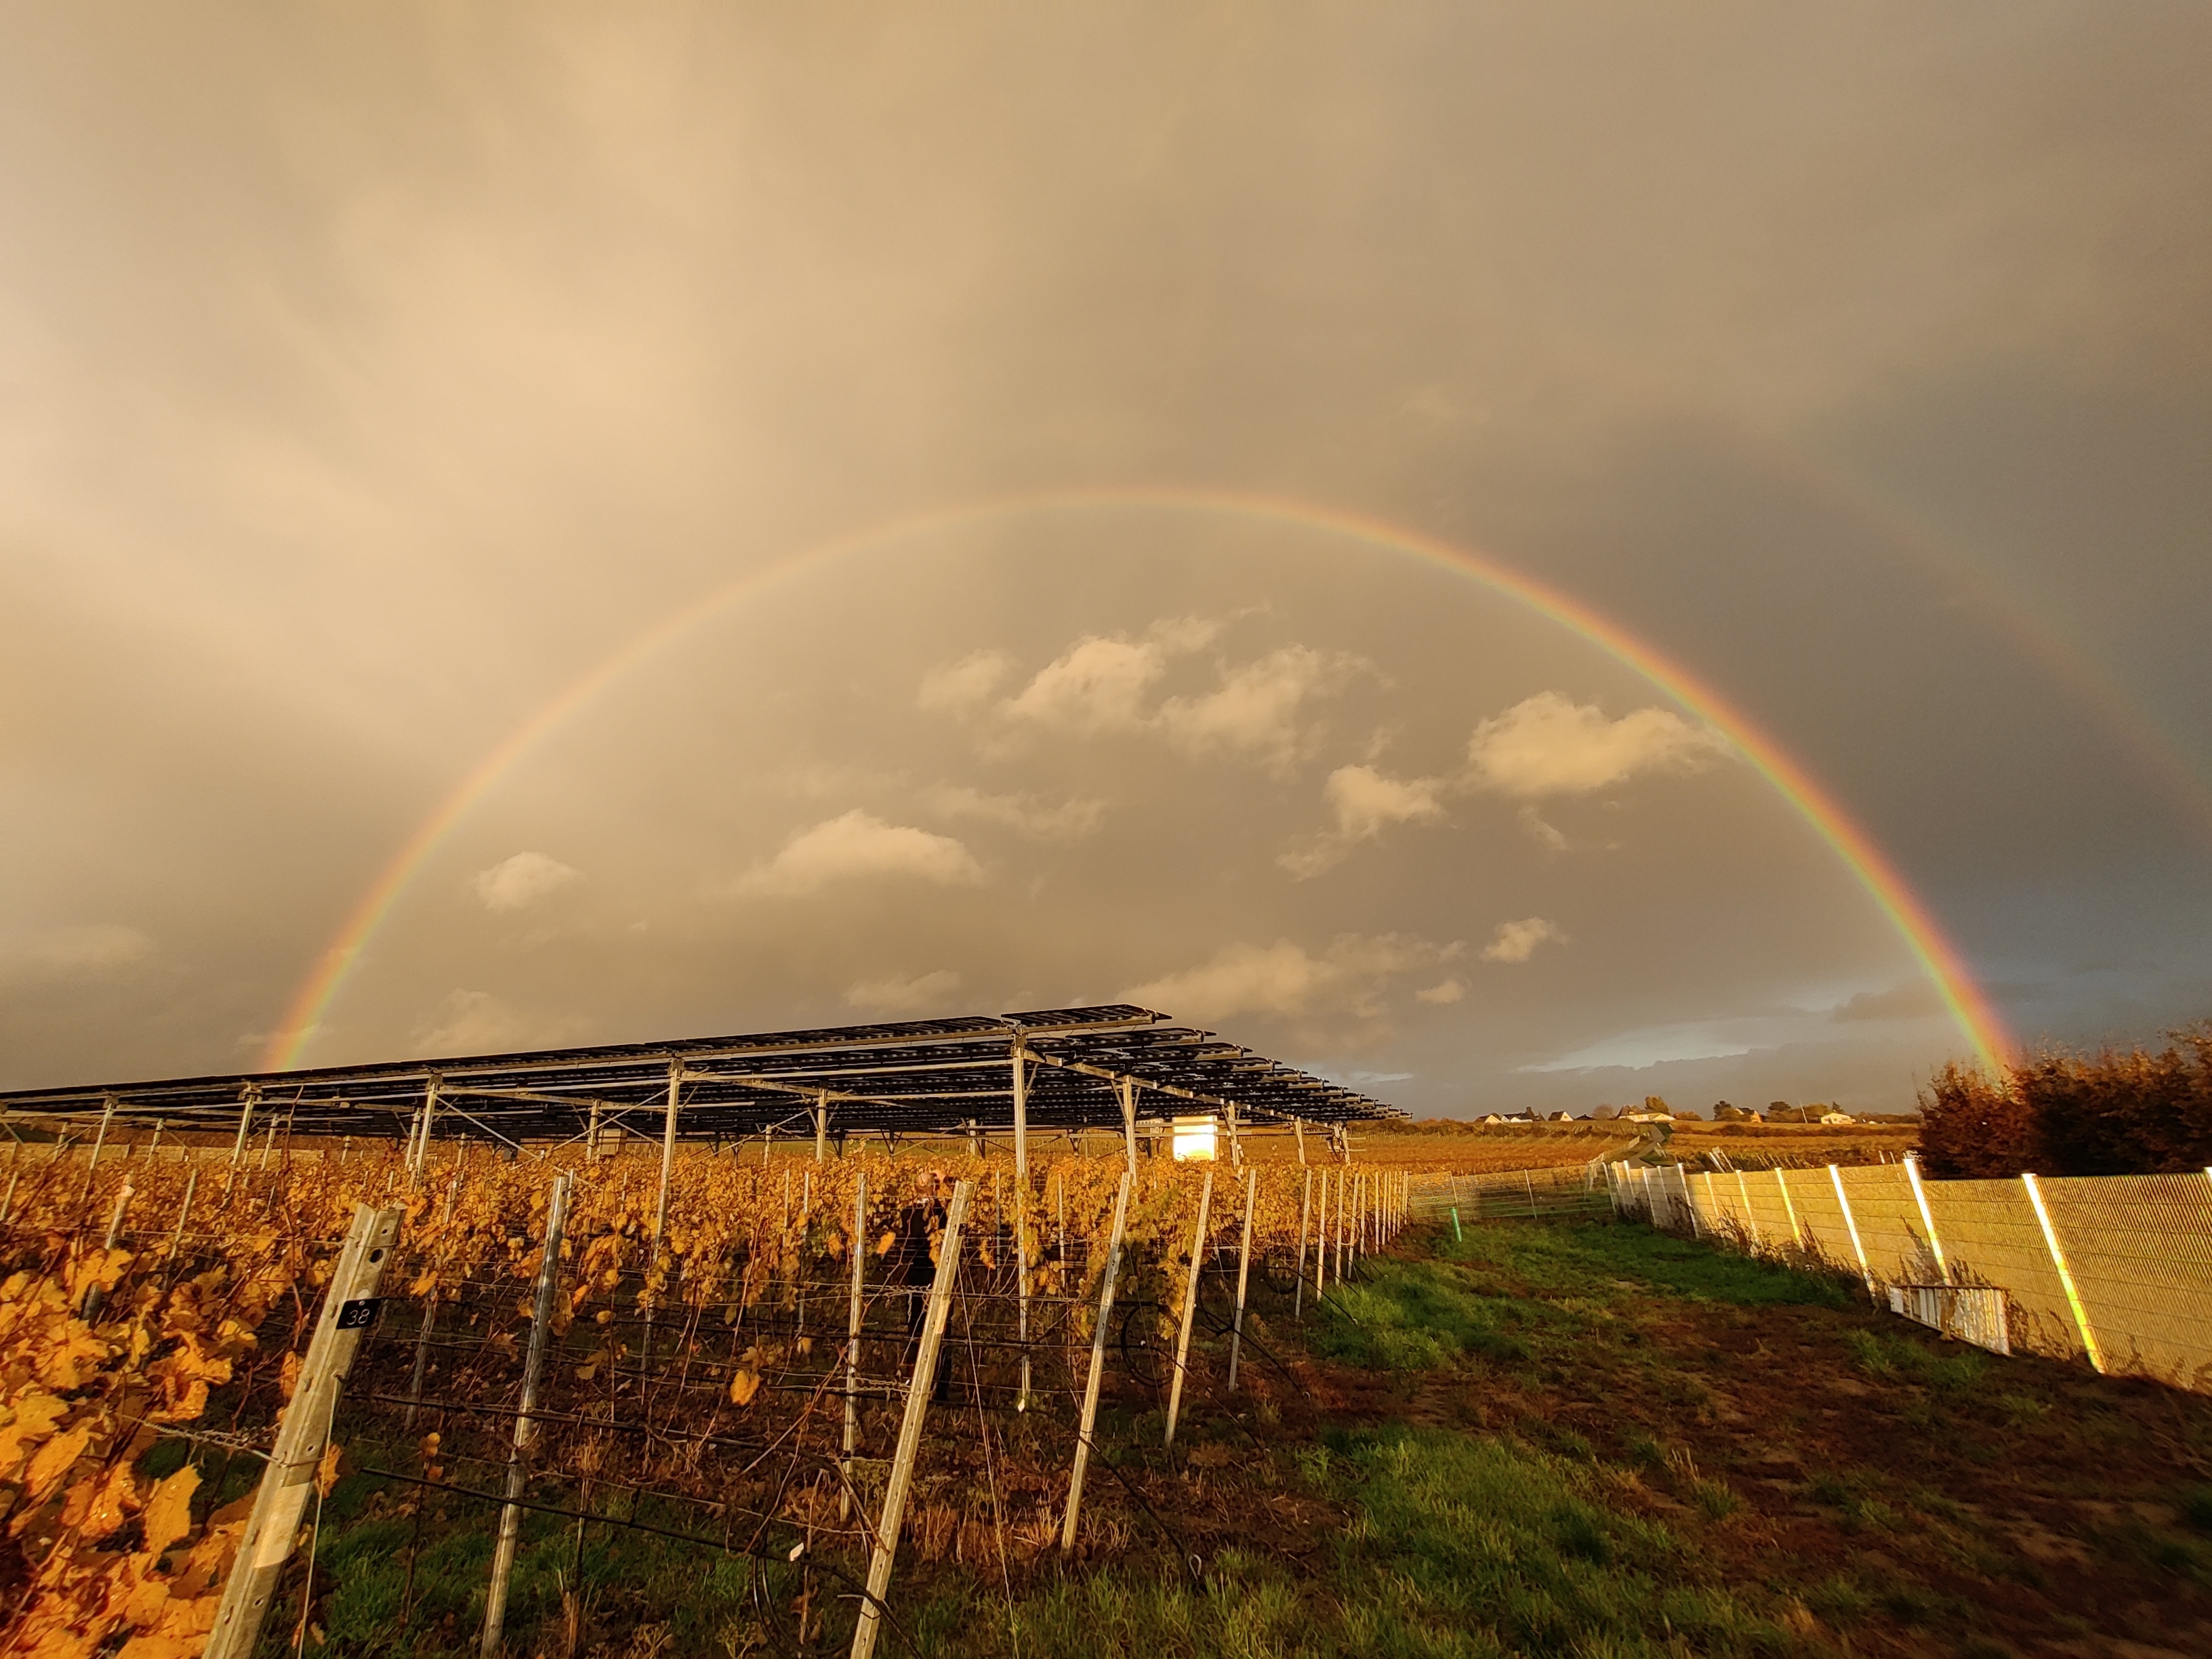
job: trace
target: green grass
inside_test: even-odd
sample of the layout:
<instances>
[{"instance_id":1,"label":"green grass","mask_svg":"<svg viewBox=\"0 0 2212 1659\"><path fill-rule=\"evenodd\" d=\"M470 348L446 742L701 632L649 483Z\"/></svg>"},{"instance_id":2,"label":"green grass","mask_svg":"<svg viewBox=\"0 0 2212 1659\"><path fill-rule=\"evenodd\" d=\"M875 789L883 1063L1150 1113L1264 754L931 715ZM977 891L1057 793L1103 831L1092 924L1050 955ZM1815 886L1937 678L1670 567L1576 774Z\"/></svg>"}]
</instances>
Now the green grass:
<instances>
[{"instance_id":1,"label":"green grass","mask_svg":"<svg viewBox=\"0 0 2212 1659\"><path fill-rule=\"evenodd\" d=\"M1433 1369L1468 1353L1510 1362L1528 1358L1528 1346L1513 1327L1525 1319L1527 1311L1487 1294L1477 1277L1444 1264L1382 1259L1373 1261L1364 1280L1332 1286L1310 1340L1316 1352L1344 1363L1385 1370Z\"/></svg>"},{"instance_id":2,"label":"green grass","mask_svg":"<svg viewBox=\"0 0 2212 1659\"><path fill-rule=\"evenodd\" d=\"M1538 1293L1613 1301L1626 1295L1660 1295L1744 1306L1807 1305L1841 1308L1852 1305L1856 1292L1846 1280L1800 1271L1656 1231L1651 1228L1607 1219L1570 1224L1498 1225L1468 1229L1461 1242L1443 1236L1435 1245L1437 1259L1476 1268L1502 1270Z\"/></svg>"}]
</instances>

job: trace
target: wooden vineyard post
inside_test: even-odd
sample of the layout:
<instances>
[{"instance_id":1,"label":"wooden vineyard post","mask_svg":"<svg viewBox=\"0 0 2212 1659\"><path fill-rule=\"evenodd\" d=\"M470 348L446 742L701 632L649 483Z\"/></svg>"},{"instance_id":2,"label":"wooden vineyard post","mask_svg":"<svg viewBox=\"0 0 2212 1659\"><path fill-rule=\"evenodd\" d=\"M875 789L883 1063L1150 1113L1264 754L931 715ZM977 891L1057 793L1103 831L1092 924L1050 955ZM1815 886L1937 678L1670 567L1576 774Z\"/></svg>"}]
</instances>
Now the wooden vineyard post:
<instances>
[{"instance_id":1,"label":"wooden vineyard post","mask_svg":"<svg viewBox=\"0 0 2212 1659\"><path fill-rule=\"evenodd\" d=\"M1242 1331L1245 1316L1256 1184L1256 1170L1248 1167L1245 1172L1244 1208L1240 1247L1237 1295L1232 1323L1232 1337L1227 1376L1227 1392L1236 1392L1241 1354Z\"/></svg>"},{"instance_id":2,"label":"wooden vineyard post","mask_svg":"<svg viewBox=\"0 0 2212 1659\"><path fill-rule=\"evenodd\" d=\"M1134 1176L1125 1171L1119 1186L1109 1248L1103 1271L1068 1499L1062 1528L1060 1547L1063 1555L1073 1550L1081 1497L1095 1426L1102 1382L1110 1311L1123 1249L1127 1212Z\"/></svg>"},{"instance_id":3,"label":"wooden vineyard post","mask_svg":"<svg viewBox=\"0 0 2212 1659\"><path fill-rule=\"evenodd\" d=\"M20 1169L11 1171L4 1199L0 1199L0 1226L4 1226L12 1211L13 1201L21 1176Z\"/></svg>"},{"instance_id":4,"label":"wooden vineyard post","mask_svg":"<svg viewBox=\"0 0 2212 1659\"><path fill-rule=\"evenodd\" d=\"M1213 1173L1210 1168L1204 1176L1182 1314L1165 1428L1164 1445L1171 1446L1175 1437L1187 1369L1188 1353L1194 1321L1209 1218Z\"/></svg>"},{"instance_id":5,"label":"wooden vineyard post","mask_svg":"<svg viewBox=\"0 0 2212 1659\"><path fill-rule=\"evenodd\" d=\"M188 1171L187 1183L180 1203L176 1223L164 1260L164 1271L173 1261L180 1248L197 1186L198 1170L196 1167Z\"/></svg>"},{"instance_id":6,"label":"wooden vineyard post","mask_svg":"<svg viewBox=\"0 0 2212 1659\"><path fill-rule=\"evenodd\" d=\"M106 1100L95 1139L88 1160L83 1188L79 1199L80 1206L88 1200L92 1194L96 1171L118 1103L112 1096L107 1096Z\"/></svg>"},{"instance_id":7,"label":"wooden vineyard post","mask_svg":"<svg viewBox=\"0 0 2212 1659\"><path fill-rule=\"evenodd\" d=\"M202 1659L248 1659L254 1650L278 1573L290 1554L329 1434L342 1381L349 1369L363 1333L374 1318L376 1291L400 1225L402 1211L357 1205L291 1400L286 1407Z\"/></svg>"},{"instance_id":8,"label":"wooden vineyard post","mask_svg":"<svg viewBox=\"0 0 2212 1659\"><path fill-rule=\"evenodd\" d=\"M1760 1249L1761 1237L1756 1215L1751 1205L1747 1178L1742 1170L1739 1168L1735 1172L1746 1223L1749 1231L1753 1252L1758 1253Z\"/></svg>"},{"instance_id":9,"label":"wooden vineyard post","mask_svg":"<svg viewBox=\"0 0 2212 1659\"><path fill-rule=\"evenodd\" d=\"M491 1659L501 1651L508 1583L518 1545L522 1511L520 1504L527 1476L527 1451L536 1435L532 1413L550 1336L564 1225L572 1177L565 1174L555 1177L549 1204L544 1242L533 1308L532 1330L507 1473L505 1494L488 1589L480 1653Z\"/></svg>"},{"instance_id":10,"label":"wooden vineyard post","mask_svg":"<svg viewBox=\"0 0 2212 1659\"><path fill-rule=\"evenodd\" d=\"M103 1249L107 1253L113 1253L118 1246L126 1211L134 1190L126 1175L117 1198L105 1237ZM104 1292L96 1282L87 1288L83 1302L82 1316L88 1323L95 1318L104 1300Z\"/></svg>"},{"instance_id":11,"label":"wooden vineyard post","mask_svg":"<svg viewBox=\"0 0 2212 1659\"><path fill-rule=\"evenodd\" d=\"M1307 1166L1307 1161L1303 1119L1293 1117L1293 1124L1298 1164L1302 1168Z\"/></svg>"},{"instance_id":12,"label":"wooden vineyard post","mask_svg":"<svg viewBox=\"0 0 2212 1659\"><path fill-rule=\"evenodd\" d=\"M877 1528L864 1600L860 1607L850 1659L871 1659L880 1626L879 1607L888 1587L919 1444L933 1387L934 1376L959 1263L962 1235L973 1185L964 1179L957 1183L950 1205L917 1355L908 1384L900 1433Z\"/></svg>"},{"instance_id":13,"label":"wooden vineyard post","mask_svg":"<svg viewBox=\"0 0 2212 1659\"><path fill-rule=\"evenodd\" d=\"M1334 1277L1340 1285L1345 1274L1346 1262L1347 1204L1348 1171L1340 1167L1336 1171L1336 1211Z\"/></svg>"},{"instance_id":14,"label":"wooden vineyard post","mask_svg":"<svg viewBox=\"0 0 2212 1659\"><path fill-rule=\"evenodd\" d=\"M842 1446L844 1485L841 1495L841 1520L848 1515L851 1498L851 1465L857 1449L859 1356L864 1305L864 1275L866 1250L866 1177L865 1169L856 1172L848 1332Z\"/></svg>"},{"instance_id":15,"label":"wooden vineyard post","mask_svg":"<svg viewBox=\"0 0 2212 1659\"><path fill-rule=\"evenodd\" d=\"M1030 1401L1032 1369L1030 1348L1030 1189L1026 1176L1018 1176L1015 1225L1018 1267L1018 1329L1021 1349L1018 1389L1016 1408L1018 1413L1026 1413Z\"/></svg>"},{"instance_id":16,"label":"wooden vineyard post","mask_svg":"<svg viewBox=\"0 0 2212 1659\"><path fill-rule=\"evenodd\" d=\"M640 1359L641 1365L650 1358L655 1309L652 1279L659 1269L661 1249L665 1235L678 1125L680 1086L683 1076L681 1061L670 1064L665 1116L662 1155L657 1188L654 1226L647 1267ZM785 1227L789 1228L787 1172Z\"/></svg>"},{"instance_id":17,"label":"wooden vineyard post","mask_svg":"<svg viewBox=\"0 0 2212 1659\"><path fill-rule=\"evenodd\" d=\"M1304 1188L1301 1208L1297 1251L1296 1286L1294 1295L1294 1318L1302 1322L1309 1225L1312 1206L1313 1171L1309 1168L1304 1170ZM1301 1161L1303 1164L1303 1147L1301 1144Z\"/></svg>"}]
</instances>

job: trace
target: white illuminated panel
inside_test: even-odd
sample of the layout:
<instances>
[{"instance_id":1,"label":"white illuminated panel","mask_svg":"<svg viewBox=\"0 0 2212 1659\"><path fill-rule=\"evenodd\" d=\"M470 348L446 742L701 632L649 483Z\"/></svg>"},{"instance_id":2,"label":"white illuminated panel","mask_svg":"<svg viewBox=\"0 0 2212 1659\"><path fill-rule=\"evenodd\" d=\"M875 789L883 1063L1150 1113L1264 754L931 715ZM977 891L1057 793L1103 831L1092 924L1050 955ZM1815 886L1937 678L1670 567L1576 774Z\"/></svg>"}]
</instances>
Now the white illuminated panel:
<instances>
[{"instance_id":1,"label":"white illuminated panel","mask_svg":"<svg viewBox=\"0 0 2212 1659\"><path fill-rule=\"evenodd\" d=\"M1172 1156L1176 1161L1211 1161L1216 1157L1217 1128L1215 1118L1209 1116L1176 1118L1172 1125Z\"/></svg>"}]
</instances>

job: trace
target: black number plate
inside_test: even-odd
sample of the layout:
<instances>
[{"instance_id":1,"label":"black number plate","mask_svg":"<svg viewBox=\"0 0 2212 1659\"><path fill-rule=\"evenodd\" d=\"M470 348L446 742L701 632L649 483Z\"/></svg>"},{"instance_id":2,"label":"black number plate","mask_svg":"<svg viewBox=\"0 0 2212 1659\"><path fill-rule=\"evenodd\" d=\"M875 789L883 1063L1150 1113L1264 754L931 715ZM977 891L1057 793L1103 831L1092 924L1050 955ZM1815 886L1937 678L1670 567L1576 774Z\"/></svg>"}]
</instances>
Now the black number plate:
<instances>
[{"instance_id":1,"label":"black number plate","mask_svg":"<svg viewBox=\"0 0 2212 1659\"><path fill-rule=\"evenodd\" d=\"M381 1304L381 1298L358 1298L345 1302L339 1310L336 1328L342 1330L356 1330L369 1328L374 1322Z\"/></svg>"}]
</instances>

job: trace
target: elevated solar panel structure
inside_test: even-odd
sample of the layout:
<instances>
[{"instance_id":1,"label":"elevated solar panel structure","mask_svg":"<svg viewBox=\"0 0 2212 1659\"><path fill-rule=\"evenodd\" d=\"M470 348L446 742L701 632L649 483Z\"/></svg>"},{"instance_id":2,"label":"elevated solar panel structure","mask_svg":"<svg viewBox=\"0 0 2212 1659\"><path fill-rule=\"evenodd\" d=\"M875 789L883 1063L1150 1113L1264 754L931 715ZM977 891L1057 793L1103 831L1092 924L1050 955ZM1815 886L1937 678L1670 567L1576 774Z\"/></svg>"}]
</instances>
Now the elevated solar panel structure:
<instances>
[{"instance_id":1,"label":"elevated solar panel structure","mask_svg":"<svg viewBox=\"0 0 2212 1659\"><path fill-rule=\"evenodd\" d=\"M1008 1128L1017 1121L1017 1059L1022 1117L1032 1129L1122 1128L1126 1088L1145 1118L1214 1114L1254 1127L1297 1121L1320 1127L1404 1115L1395 1108L1140 1006L1108 1006L298 1070L0 1092L9 1127L58 1129L97 1119L180 1133L233 1133L250 1114L255 1127L282 1123L293 1134L406 1138L428 1099L435 1099L439 1133L523 1144L566 1141L599 1127L662 1136L672 1094L677 1139L719 1141L788 1131L898 1136Z\"/></svg>"}]
</instances>

